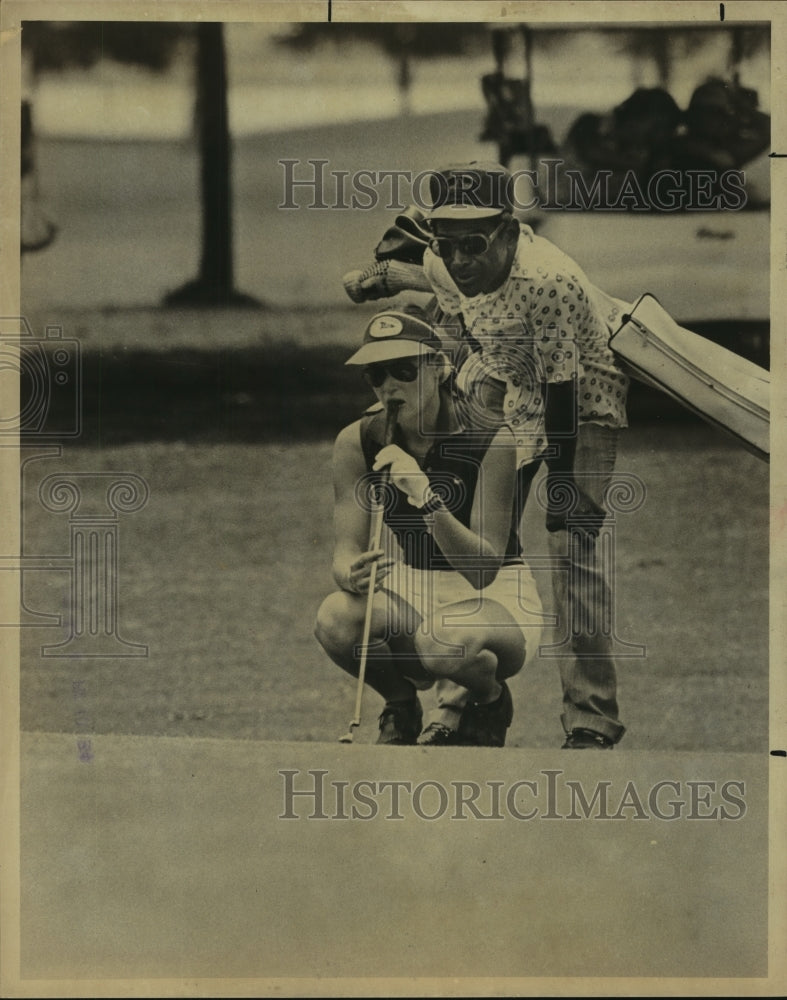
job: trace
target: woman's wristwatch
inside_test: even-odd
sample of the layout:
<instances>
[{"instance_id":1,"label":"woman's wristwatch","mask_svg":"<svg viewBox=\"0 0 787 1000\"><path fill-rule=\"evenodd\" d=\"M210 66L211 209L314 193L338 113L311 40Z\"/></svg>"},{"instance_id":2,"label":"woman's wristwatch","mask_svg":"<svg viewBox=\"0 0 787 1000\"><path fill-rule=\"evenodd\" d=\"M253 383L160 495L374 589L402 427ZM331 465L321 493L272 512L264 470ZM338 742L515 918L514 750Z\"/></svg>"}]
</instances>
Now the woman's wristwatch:
<instances>
[{"instance_id":1,"label":"woman's wristwatch","mask_svg":"<svg viewBox=\"0 0 787 1000\"><path fill-rule=\"evenodd\" d=\"M430 486L425 492L425 501L418 509L419 513L424 516L433 514L437 512L446 510L445 503L443 497Z\"/></svg>"}]
</instances>

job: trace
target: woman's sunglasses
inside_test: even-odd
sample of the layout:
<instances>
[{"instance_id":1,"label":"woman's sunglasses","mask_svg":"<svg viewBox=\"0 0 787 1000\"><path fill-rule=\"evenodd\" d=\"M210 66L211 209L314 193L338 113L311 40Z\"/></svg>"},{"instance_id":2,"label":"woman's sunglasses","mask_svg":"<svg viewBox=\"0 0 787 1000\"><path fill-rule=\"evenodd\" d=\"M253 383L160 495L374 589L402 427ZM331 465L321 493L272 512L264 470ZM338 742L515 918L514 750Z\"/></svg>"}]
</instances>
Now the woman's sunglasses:
<instances>
[{"instance_id":1,"label":"woman's sunglasses","mask_svg":"<svg viewBox=\"0 0 787 1000\"><path fill-rule=\"evenodd\" d=\"M505 217L491 234L476 233L454 238L436 236L430 240L429 245L433 253L444 259L450 259L457 249L464 256L479 256L487 252L494 240L509 220Z\"/></svg>"},{"instance_id":2,"label":"woman's sunglasses","mask_svg":"<svg viewBox=\"0 0 787 1000\"><path fill-rule=\"evenodd\" d=\"M412 382L417 378L419 371L419 363L406 359L398 359L390 361L378 363L364 367L363 376L372 387L377 388L383 384L389 374L394 380L405 383Z\"/></svg>"}]
</instances>

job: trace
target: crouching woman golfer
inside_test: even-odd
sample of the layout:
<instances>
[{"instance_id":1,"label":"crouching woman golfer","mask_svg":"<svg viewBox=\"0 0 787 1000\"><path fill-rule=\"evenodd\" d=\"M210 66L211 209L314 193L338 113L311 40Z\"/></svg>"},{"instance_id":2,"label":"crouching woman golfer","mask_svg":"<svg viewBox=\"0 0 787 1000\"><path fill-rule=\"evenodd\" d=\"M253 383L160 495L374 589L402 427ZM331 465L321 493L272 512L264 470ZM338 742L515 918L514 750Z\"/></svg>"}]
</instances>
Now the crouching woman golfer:
<instances>
[{"instance_id":1,"label":"crouching woman golfer","mask_svg":"<svg viewBox=\"0 0 787 1000\"><path fill-rule=\"evenodd\" d=\"M367 327L361 348L345 363L361 367L378 400L359 420L341 430L334 445L335 541L333 576L340 589L327 597L318 611L315 636L330 658L348 673L358 678L362 653L366 652L365 682L385 700L379 723L379 744L503 746L514 710L506 679L517 673L540 643L541 607L532 574L523 561L518 536L519 509L515 504L515 442L508 427L474 428L457 407L450 388L452 367L431 326L417 307L377 314ZM467 689L467 700L452 726L436 720L424 727L418 691L430 688L437 678L447 678ZM390 553L370 542L375 486L381 503ZM371 605L369 643L361 645L369 600Z\"/></svg>"}]
</instances>

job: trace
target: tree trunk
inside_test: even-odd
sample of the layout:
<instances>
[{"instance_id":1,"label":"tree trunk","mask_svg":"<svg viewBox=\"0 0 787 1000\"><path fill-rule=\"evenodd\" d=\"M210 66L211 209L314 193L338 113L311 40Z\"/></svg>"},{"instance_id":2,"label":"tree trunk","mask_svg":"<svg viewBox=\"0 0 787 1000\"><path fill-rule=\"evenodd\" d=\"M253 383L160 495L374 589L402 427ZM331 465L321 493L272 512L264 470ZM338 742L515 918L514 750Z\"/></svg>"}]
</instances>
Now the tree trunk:
<instances>
[{"instance_id":1,"label":"tree trunk","mask_svg":"<svg viewBox=\"0 0 787 1000\"><path fill-rule=\"evenodd\" d=\"M535 115L532 100L532 78L533 68L532 64L533 50L533 30L526 24L521 27L521 32L524 45L525 87L526 112L531 132L529 161L531 171L537 172L539 168L539 159L534 138Z\"/></svg>"},{"instance_id":2,"label":"tree trunk","mask_svg":"<svg viewBox=\"0 0 787 1000\"><path fill-rule=\"evenodd\" d=\"M658 82L658 86L668 91L672 72L672 42L670 32L661 30L654 30L653 55L656 68Z\"/></svg>"},{"instance_id":3,"label":"tree trunk","mask_svg":"<svg viewBox=\"0 0 787 1000\"><path fill-rule=\"evenodd\" d=\"M521 31L524 44L524 54L525 78L528 82L532 80L532 64L533 42L533 30L526 25L523 25Z\"/></svg>"},{"instance_id":4,"label":"tree trunk","mask_svg":"<svg viewBox=\"0 0 787 1000\"><path fill-rule=\"evenodd\" d=\"M228 122L226 61L222 23L199 23L197 27L196 94L196 116L201 172L201 197L202 213L201 258L198 278L166 296L165 304L199 306L250 306L260 304L251 297L234 291L231 175L231 148Z\"/></svg>"},{"instance_id":5,"label":"tree trunk","mask_svg":"<svg viewBox=\"0 0 787 1000\"><path fill-rule=\"evenodd\" d=\"M409 115L411 111L412 68L409 54L404 48L399 54L396 61L397 69L397 85L401 101L401 115Z\"/></svg>"},{"instance_id":6,"label":"tree trunk","mask_svg":"<svg viewBox=\"0 0 787 1000\"><path fill-rule=\"evenodd\" d=\"M728 73L735 85L738 86L740 82L740 69L744 54L744 31L740 28L732 28L730 34L730 49L728 59Z\"/></svg>"},{"instance_id":7,"label":"tree trunk","mask_svg":"<svg viewBox=\"0 0 787 1000\"><path fill-rule=\"evenodd\" d=\"M20 186L20 254L43 250L51 244L59 228L45 216L39 204L32 111L32 101L24 98L21 104L21 163Z\"/></svg>"}]
</instances>

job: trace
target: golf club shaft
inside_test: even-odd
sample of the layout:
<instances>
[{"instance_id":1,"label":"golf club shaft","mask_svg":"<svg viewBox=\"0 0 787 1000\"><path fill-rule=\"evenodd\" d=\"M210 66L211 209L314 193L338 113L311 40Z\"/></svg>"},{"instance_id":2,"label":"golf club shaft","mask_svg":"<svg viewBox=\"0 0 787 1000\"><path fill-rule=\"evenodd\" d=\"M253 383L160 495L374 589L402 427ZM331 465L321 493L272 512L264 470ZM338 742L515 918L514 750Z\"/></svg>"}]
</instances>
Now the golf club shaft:
<instances>
[{"instance_id":1,"label":"golf club shaft","mask_svg":"<svg viewBox=\"0 0 787 1000\"><path fill-rule=\"evenodd\" d=\"M375 584L378 561L376 559L370 566L370 577L362 641L362 646L359 667L358 683L353 724L360 725L360 718L366 669L367 657L375 592ZM382 507L374 511L370 547L375 548L379 547L382 531Z\"/></svg>"},{"instance_id":2,"label":"golf club shaft","mask_svg":"<svg viewBox=\"0 0 787 1000\"><path fill-rule=\"evenodd\" d=\"M351 724L350 733L353 726L360 726L361 713L374 599L378 560L374 560L370 568L369 587L363 633L354 716ZM379 548L381 541L385 500L384 496L379 498L372 516L369 545L371 550ZM384 433L384 447L392 442L400 403L388 403ZM384 491L389 481L389 471L387 467L381 473L380 488Z\"/></svg>"}]
</instances>

